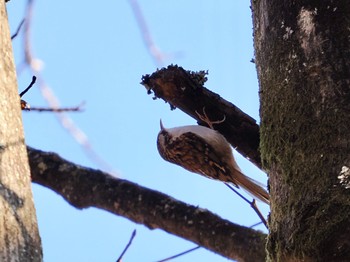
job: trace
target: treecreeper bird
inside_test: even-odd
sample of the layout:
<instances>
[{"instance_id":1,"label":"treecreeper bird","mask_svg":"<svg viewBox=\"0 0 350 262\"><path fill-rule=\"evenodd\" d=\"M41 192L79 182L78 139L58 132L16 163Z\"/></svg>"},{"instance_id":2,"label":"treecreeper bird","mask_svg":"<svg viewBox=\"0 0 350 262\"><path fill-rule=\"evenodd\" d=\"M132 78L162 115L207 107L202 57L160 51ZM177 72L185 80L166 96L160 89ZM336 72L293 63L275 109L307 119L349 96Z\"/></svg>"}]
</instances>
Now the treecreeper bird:
<instances>
[{"instance_id":1,"label":"treecreeper bird","mask_svg":"<svg viewBox=\"0 0 350 262\"><path fill-rule=\"evenodd\" d=\"M231 147L227 140L218 132L212 129L202 126L196 125L184 126L172 128L164 128L160 120L160 131L157 138L157 146L161 157L165 160L178 165L192 172L214 179L231 183L238 187L242 187L258 199L269 204L269 196L266 190L261 187L257 182L243 174L235 161Z\"/></svg>"}]
</instances>

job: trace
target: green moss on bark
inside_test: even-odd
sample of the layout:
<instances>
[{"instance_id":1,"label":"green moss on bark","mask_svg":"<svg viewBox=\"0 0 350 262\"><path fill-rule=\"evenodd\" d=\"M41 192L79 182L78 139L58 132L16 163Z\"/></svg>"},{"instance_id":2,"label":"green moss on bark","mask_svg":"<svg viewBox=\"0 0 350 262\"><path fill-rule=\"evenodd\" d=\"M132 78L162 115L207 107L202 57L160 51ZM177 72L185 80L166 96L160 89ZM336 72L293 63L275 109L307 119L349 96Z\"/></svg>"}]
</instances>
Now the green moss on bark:
<instances>
[{"instance_id":1,"label":"green moss on bark","mask_svg":"<svg viewBox=\"0 0 350 262\"><path fill-rule=\"evenodd\" d=\"M262 1L253 2L254 17L256 60L260 83L261 113L261 138L260 149L264 167L269 171L272 202L271 207L270 228L271 232L268 241L269 260L273 261L306 260L350 261L349 227L350 197L350 190L345 188L338 178L343 166L350 166L350 87L349 63L350 51L350 40L344 33L345 28L349 28L350 22L348 16L350 9L347 1L337 1L337 6L333 3L318 1L307 1L295 3L288 1Z\"/></svg>"}]
</instances>

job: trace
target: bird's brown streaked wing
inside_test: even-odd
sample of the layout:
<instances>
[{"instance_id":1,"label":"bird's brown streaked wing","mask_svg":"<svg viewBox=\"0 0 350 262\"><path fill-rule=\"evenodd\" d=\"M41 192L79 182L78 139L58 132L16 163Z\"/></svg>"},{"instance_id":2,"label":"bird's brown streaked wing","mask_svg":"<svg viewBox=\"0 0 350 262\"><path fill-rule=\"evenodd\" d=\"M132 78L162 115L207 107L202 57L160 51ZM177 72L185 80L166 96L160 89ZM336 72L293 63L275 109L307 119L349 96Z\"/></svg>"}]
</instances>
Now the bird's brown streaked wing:
<instances>
[{"instance_id":1,"label":"bird's brown streaked wing","mask_svg":"<svg viewBox=\"0 0 350 262\"><path fill-rule=\"evenodd\" d=\"M204 175L210 178L215 179L221 180L227 182L233 182L228 170L229 170L221 160L214 148L207 143L204 139L196 135L191 132L186 132L176 138L173 138L167 146L169 152L167 160L171 162L181 166L190 171Z\"/></svg>"}]
</instances>

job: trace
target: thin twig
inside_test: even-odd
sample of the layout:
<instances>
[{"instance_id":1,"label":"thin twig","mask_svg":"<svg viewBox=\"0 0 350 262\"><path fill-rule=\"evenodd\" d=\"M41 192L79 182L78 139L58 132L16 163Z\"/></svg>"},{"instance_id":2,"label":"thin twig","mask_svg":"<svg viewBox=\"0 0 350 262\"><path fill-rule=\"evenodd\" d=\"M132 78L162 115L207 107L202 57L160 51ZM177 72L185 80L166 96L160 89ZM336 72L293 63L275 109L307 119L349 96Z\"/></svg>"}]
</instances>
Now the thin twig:
<instances>
[{"instance_id":1,"label":"thin twig","mask_svg":"<svg viewBox=\"0 0 350 262\"><path fill-rule=\"evenodd\" d=\"M76 106L78 107L74 107L56 108L48 108L36 107L32 107L31 106L30 111L45 112L59 112L57 113L66 112L80 112L82 111L81 106Z\"/></svg>"},{"instance_id":2,"label":"thin twig","mask_svg":"<svg viewBox=\"0 0 350 262\"><path fill-rule=\"evenodd\" d=\"M53 91L45 82L41 74L41 66L42 62L37 58L35 58L32 52L31 48L30 33L33 9L34 0L27 0L26 15L26 22L24 25L24 52L25 64L37 77L38 86L44 99L46 100L49 105L49 108L60 108L60 103L58 99L55 95ZM69 133L75 140L83 149L84 153L94 162L102 168L112 173L116 176L119 176L117 172L97 153L91 144L87 136L75 123L65 112L60 112L54 111L57 118L62 127L66 129Z\"/></svg>"},{"instance_id":3,"label":"thin twig","mask_svg":"<svg viewBox=\"0 0 350 262\"><path fill-rule=\"evenodd\" d=\"M233 191L245 201L249 204L251 205L251 201L249 200L238 191L231 186L231 185L227 183L223 183Z\"/></svg>"},{"instance_id":4,"label":"thin twig","mask_svg":"<svg viewBox=\"0 0 350 262\"><path fill-rule=\"evenodd\" d=\"M128 243L117 260L117 262L121 262L123 260L121 260L124 255L132 243L133 240L136 235L136 228L132 233L130 239Z\"/></svg>"},{"instance_id":5,"label":"thin twig","mask_svg":"<svg viewBox=\"0 0 350 262\"><path fill-rule=\"evenodd\" d=\"M135 16L137 22L140 29L143 41L147 49L151 55L158 67L159 66L164 66L165 55L164 57L164 55L156 45L154 42L141 9L137 0L129 0L129 2L131 6Z\"/></svg>"},{"instance_id":6,"label":"thin twig","mask_svg":"<svg viewBox=\"0 0 350 262\"><path fill-rule=\"evenodd\" d=\"M251 206L253 209L257 214L261 220L263 224L264 224L267 229L268 229L268 225L266 220L265 218L260 211L256 204L256 202L254 198L252 202L251 201Z\"/></svg>"},{"instance_id":7,"label":"thin twig","mask_svg":"<svg viewBox=\"0 0 350 262\"><path fill-rule=\"evenodd\" d=\"M22 98L23 95L28 92L29 89L33 86L36 81L36 77L34 76L33 75L32 80L28 87L23 91L19 94L20 98ZM30 111L30 107L29 102L28 104L25 100L21 99L21 101L20 99L21 109L26 111Z\"/></svg>"},{"instance_id":8,"label":"thin twig","mask_svg":"<svg viewBox=\"0 0 350 262\"><path fill-rule=\"evenodd\" d=\"M28 87L18 95L21 97L26 93L27 93L30 88L35 84L36 80L36 76L34 76L33 75L32 80Z\"/></svg>"},{"instance_id":9,"label":"thin twig","mask_svg":"<svg viewBox=\"0 0 350 262\"><path fill-rule=\"evenodd\" d=\"M239 196L250 205L259 217L264 225L268 229L267 221L266 220L258 208L256 204L256 202L254 198L252 201L249 200L235 189L229 184L227 183L223 183Z\"/></svg>"},{"instance_id":10,"label":"thin twig","mask_svg":"<svg viewBox=\"0 0 350 262\"><path fill-rule=\"evenodd\" d=\"M25 21L25 18L23 18L18 27L15 33L11 36L11 40L12 40L16 37L17 37L18 34Z\"/></svg>"},{"instance_id":11,"label":"thin twig","mask_svg":"<svg viewBox=\"0 0 350 262\"><path fill-rule=\"evenodd\" d=\"M258 222L250 226L249 228L253 228L261 224L263 224L263 222L261 221L259 222Z\"/></svg>"},{"instance_id":12,"label":"thin twig","mask_svg":"<svg viewBox=\"0 0 350 262\"><path fill-rule=\"evenodd\" d=\"M189 253L194 251L202 247L200 246L196 246L198 247L193 248L178 254L164 259L157 261L158 262L162 262L169 261L173 259Z\"/></svg>"},{"instance_id":13,"label":"thin twig","mask_svg":"<svg viewBox=\"0 0 350 262\"><path fill-rule=\"evenodd\" d=\"M82 103L78 106L74 107L56 108L52 108L34 107L30 107L28 103L24 100L21 99L21 106L22 110L28 111L47 112L73 112L82 111L82 105L85 103ZM27 88L18 95L21 97L28 92L31 87L35 84L37 78L35 77L37 76L33 76L31 82Z\"/></svg>"}]
</instances>

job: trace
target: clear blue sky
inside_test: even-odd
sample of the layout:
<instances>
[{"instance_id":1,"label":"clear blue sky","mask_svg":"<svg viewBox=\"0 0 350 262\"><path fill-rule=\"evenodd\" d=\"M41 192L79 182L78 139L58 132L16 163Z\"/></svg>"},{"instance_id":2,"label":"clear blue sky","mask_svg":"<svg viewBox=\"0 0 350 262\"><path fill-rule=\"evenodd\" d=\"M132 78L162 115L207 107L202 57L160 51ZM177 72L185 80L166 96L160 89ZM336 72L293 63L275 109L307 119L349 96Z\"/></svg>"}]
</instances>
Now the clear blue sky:
<instances>
[{"instance_id":1,"label":"clear blue sky","mask_svg":"<svg viewBox=\"0 0 350 262\"><path fill-rule=\"evenodd\" d=\"M195 124L194 120L178 110L170 111L169 105L160 100L153 101L140 83L142 75L154 72L157 67L145 46L128 0L91 2L36 1L34 7L32 34L32 48L36 57L43 61L43 76L46 82L54 91L63 106L74 106L85 100L85 112L70 114L75 123L84 131L96 152L118 172L121 177L168 194L185 202L208 209L233 222L248 226L260 221L252 209L222 184L199 176L162 160L158 154L155 144L161 118L166 127ZM189 70L210 70L206 87L233 103L258 121L258 87L254 63L249 62L253 57L252 29L251 14L248 1L239 0L235 1L158 1L140 1L141 8L154 41L161 51L169 56L165 64L178 64ZM196 246L192 243L159 230L151 230L125 219L94 208L79 210L72 207L54 192L34 184L33 189L44 253L44 262L77 261L115 261L127 243L133 230L137 228L137 235L131 247L125 256L123 261L156 261ZM94 168L102 168L89 159L80 146L58 122L55 116L49 113L23 112L23 118L27 144L38 149L57 152L63 157L78 164ZM173 261L202 261L219 262L228 260L203 248ZM15 31L24 14L24 1L9 1L7 5L11 31ZM250 163L235 152L236 159L244 173L266 184L266 176ZM47 106L38 89L34 88L24 97L32 106ZM14 49L17 65L23 60L22 37L14 40ZM32 76L27 70L19 73L19 91L23 90L29 83ZM267 214L267 207L261 203L262 210Z\"/></svg>"}]
</instances>

